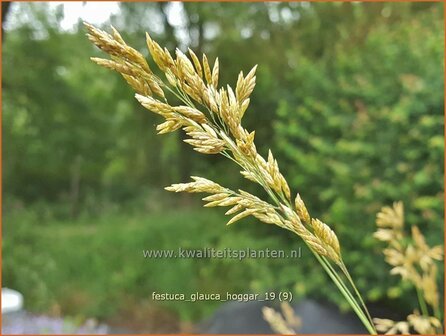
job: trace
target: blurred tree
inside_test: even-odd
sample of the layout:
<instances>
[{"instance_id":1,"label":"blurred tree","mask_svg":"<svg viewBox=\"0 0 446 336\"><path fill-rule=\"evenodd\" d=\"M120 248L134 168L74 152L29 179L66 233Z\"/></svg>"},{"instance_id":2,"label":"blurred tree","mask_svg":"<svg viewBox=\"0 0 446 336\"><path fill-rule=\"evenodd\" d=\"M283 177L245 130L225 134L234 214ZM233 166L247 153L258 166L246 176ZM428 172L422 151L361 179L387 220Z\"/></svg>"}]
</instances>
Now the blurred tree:
<instances>
[{"instance_id":1,"label":"blurred tree","mask_svg":"<svg viewBox=\"0 0 446 336\"><path fill-rule=\"evenodd\" d=\"M2 26L1 30L2 36L2 40L4 37L4 32L3 25L5 24L8 13L10 9L11 2L7 1L3 1L1 5L2 17Z\"/></svg>"}]
</instances>

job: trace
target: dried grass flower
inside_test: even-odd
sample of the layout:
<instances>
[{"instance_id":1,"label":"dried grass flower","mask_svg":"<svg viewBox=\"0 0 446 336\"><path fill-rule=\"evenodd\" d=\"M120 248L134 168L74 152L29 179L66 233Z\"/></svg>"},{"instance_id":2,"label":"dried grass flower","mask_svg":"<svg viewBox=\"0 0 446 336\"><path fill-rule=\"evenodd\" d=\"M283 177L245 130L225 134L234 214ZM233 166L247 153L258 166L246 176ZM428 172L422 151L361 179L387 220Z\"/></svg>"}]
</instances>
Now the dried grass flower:
<instances>
[{"instance_id":1,"label":"dried grass flower","mask_svg":"<svg viewBox=\"0 0 446 336\"><path fill-rule=\"evenodd\" d=\"M396 275L400 275L404 281L411 283L416 289L421 310L421 314L415 309L413 313L407 317L407 321L396 322L385 319L374 319L378 330L392 334L399 332L407 334L410 326L419 334L434 334L437 330L442 328L440 320L439 301L439 293L437 285L437 267L436 262L441 261L443 257L443 246L430 247L417 226L411 226L411 237L407 236L404 230L404 208L402 202L395 202L392 207L383 207L376 217L377 230L374 235L377 239L386 243L388 247L383 250L386 262L392 266L390 273ZM435 316L431 316L428 305Z\"/></svg>"}]
</instances>

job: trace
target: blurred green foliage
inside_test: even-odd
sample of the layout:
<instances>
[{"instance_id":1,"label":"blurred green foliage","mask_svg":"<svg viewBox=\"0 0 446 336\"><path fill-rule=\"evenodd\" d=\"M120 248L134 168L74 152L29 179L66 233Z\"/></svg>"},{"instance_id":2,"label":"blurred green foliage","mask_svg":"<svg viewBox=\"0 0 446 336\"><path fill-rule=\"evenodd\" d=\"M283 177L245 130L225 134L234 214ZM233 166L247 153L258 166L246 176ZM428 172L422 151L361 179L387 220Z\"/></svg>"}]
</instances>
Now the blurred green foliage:
<instances>
[{"instance_id":1,"label":"blurred green foliage","mask_svg":"<svg viewBox=\"0 0 446 336\"><path fill-rule=\"evenodd\" d=\"M189 175L201 175L229 186L256 191L225 158L199 156L182 142L182 133L156 136L152 126L160 120L140 107L120 77L89 62L89 56L101 54L86 40L81 23L72 31L60 30L62 10L50 10L44 3L16 5L3 45L3 184L4 188L3 255L3 284L24 291L29 309L44 311L56 303L64 313L106 318L118 313L129 296L137 300L149 300L152 291L256 292L268 289L293 289L297 296L327 298L346 308L344 301L308 253L298 263L287 260L204 261L188 260L144 260L140 254L143 248L209 247L296 248L301 241L287 232L247 220L226 230L223 215L206 209L196 210L198 202L187 195L168 196L161 188L171 183L188 180ZM237 74L259 64L256 89L244 121L248 129L256 130L258 150L264 154L271 148L294 192L299 191L312 214L331 224L339 235L346 263L368 301L395 307L403 314L417 305L413 290L388 273L389 267L384 263L380 245L373 238L375 212L397 199L405 202L407 225L418 224L431 244L443 243L443 91L444 34L441 3L290 3L184 3L184 22L179 26L169 20L170 3L121 3L121 12L110 20L130 43L144 51L144 31L148 31L163 45L185 49L186 45L220 59L222 83L235 84ZM200 319L216 307L213 303L166 304L184 319Z\"/></svg>"},{"instance_id":2,"label":"blurred green foliage","mask_svg":"<svg viewBox=\"0 0 446 336\"><path fill-rule=\"evenodd\" d=\"M370 234L374 229L374 217L381 207L401 199L406 207L406 225L419 225L432 244L443 244L443 139L444 118L442 64L444 49L443 22L432 19L432 13L425 13L404 21L387 24L377 24L360 40L352 44L350 35L337 38L319 59L301 55L294 69L287 72L284 98L280 99L275 123L275 143L282 158L281 162L290 177L292 186L299 191L311 210L331 224L341 237L345 260L358 280L359 286L370 301L385 297L386 291L399 280L389 276L383 263L380 247ZM398 297L411 298L413 289L399 291Z\"/></svg>"},{"instance_id":3,"label":"blurred green foliage","mask_svg":"<svg viewBox=\"0 0 446 336\"><path fill-rule=\"evenodd\" d=\"M248 246L252 249L298 250L303 244L296 239L290 244L285 237L277 238L274 233L279 228L269 227L270 234L260 231L256 233L247 228L225 228L223 215L214 210L204 212L200 210L154 211L149 214L110 210L99 218L85 217L61 222L37 210L15 209L8 214L8 222L15 225L4 225L5 242L3 248L5 257L3 265L4 284L21 290L25 295L27 307L39 311L50 311L57 307L65 314L76 316L106 318L119 315L128 308L124 305L129 302L136 304L153 303L152 292L163 293L181 293L187 295L194 293L244 293L248 289L258 292L275 289L279 275L283 272L288 283L298 276L300 271L285 259L244 259L144 258L144 250L171 250L178 254L178 249L201 249L205 248L243 250ZM159 302L154 305L160 305L178 315L183 320L195 320L210 315L220 302Z\"/></svg>"}]
</instances>

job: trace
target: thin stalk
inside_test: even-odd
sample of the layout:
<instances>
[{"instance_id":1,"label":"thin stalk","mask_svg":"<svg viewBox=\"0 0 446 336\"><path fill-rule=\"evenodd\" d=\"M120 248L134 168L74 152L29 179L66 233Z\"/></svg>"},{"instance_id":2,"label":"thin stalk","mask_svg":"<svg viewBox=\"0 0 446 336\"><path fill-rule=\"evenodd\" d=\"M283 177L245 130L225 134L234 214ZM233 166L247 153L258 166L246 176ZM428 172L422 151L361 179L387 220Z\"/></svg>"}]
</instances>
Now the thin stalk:
<instances>
[{"instance_id":1,"label":"thin stalk","mask_svg":"<svg viewBox=\"0 0 446 336\"><path fill-rule=\"evenodd\" d=\"M340 266L340 267L344 274L347 278L354 291L356 295L359 299L362 306L367 315L368 318L371 323L373 323L373 322L372 318L362 297L353 280L344 263L342 262Z\"/></svg>"},{"instance_id":2,"label":"thin stalk","mask_svg":"<svg viewBox=\"0 0 446 336\"><path fill-rule=\"evenodd\" d=\"M228 130L225 123L222 120L219 114L216 114L217 118L219 121L219 123L218 124L214 116L215 113L210 110L208 106L207 107L204 103L200 103L200 105L204 107L208 112L208 113L211 117L215 125L217 125L223 128L223 130L227 135L228 131Z\"/></svg>"},{"instance_id":3,"label":"thin stalk","mask_svg":"<svg viewBox=\"0 0 446 336\"><path fill-rule=\"evenodd\" d=\"M351 297L352 299L361 311L361 312L365 311L370 324L375 331L375 333L377 333L376 328L375 330L374 324L372 319L368 313L368 311L365 305L361 299L362 299L360 296L360 300L362 307L362 309L360 306L357 301L357 298L352 294L350 290L344 282L343 280L331 264L325 257L321 257L321 259L325 261L326 265L329 267L333 274L337 277L339 281L344 287L347 292ZM355 287L354 284L353 287Z\"/></svg>"},{"instance_id":4,"label":"thin stalk","mask_svg":"<svg viewBox=\"0 0 446 336\"><path fill-rule=\"evenodd\" d=\"M170 88L170 87L166 85L165 87L164 85L165 88L175 96L181 101L186 104L187 104L187 103L184 98L185 97L180 96L178 92L177 94L178 91L176 92Z\"/></svg>"},{"instance_id":5,"label":"thin stalk","mask_svg":"<svg viewBox=\"0 0 446 336\"><path fill-rule=\"evenodd\" d=\"M428 310L427 305L421 292L419 288L417 287L416 286L416 290L419 303L421 311L423 316L429 317L429 313ZM440 313L438 307L434 307L434 314L441 322L441 318ZM440 330L440 334L444 331L442 330L444 329L436 327L435 330Z\"/></svg>"},{"instance_id":6,"label":"thin stalk","mask_svg":"<svg viewBox=\"0 0 446 336\"><path fill-rule=\"evenodd\" d=\"M356 301L349 292L338 278L330 269L326 264L326 262L316 253L310 249L323 267L327 273L336 285L362 322L367 329L370 334L375 335L377 334L373 326L364 314Z\"/></svg>"},{"instance_id":7,"label":"thin stalk","mask_svg":"<svg viewBox=\"0 0 446 336\"><path fill-rule=\"evenodd\" d=\"M352 294L350 290L344 282L344 281L326 258L322 256L321 259L322 260L323 260L325 264L330 270L334 276L338 279L339 283L343 286L345 290L348 294L352 300L357 306L360 310L361 308L353 294Z\"/></svg>"},{"instance_id":8,"label":"thin stalk","mask_svg":"<svg viewBox=\"0 0 446 336\"><path fill-rule=\"evenodd\" d=\"M441 314L438 306L434 307L434 316L441 321Z\"/></svg>"},{"instance_id":9,"label":"thin stalk","mask_svg":"<svg viewBox=\"0 0 446 336\"><path fill-rule=\"evenodd\" d=\"M177 86L176 88L179 93L183 96L186 102L186 105L191 106L189 107L195 108L195 106L189 97L190 96L186 93L184 91L180 86Z\"/></svg>"},{"instance_id":10,"label":"thin stalk","mask_svg":"<svg viewBox=\"0 0 446 336\"><path fill-rule=\"evenodd\" d=\"M423 315L424 316L428 317L429 315L428 309L425 301L421 292L417 286L416 289L416 290L419 303L421 311Z\"/></svg>"}]
</instances>

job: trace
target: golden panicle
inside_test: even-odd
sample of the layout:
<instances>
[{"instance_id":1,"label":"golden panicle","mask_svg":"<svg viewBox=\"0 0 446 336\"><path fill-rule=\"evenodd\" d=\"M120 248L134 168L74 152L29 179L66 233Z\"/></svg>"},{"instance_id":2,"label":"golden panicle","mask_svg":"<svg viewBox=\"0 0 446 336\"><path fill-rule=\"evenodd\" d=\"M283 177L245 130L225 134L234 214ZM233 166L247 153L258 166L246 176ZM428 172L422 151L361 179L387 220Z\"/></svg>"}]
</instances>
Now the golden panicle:
<instances>
[{"instance_id":1,"label":"golden panicle","mask_svg":"<svg viewBox=\"0 0 446 336\"><path fill-rule=\"evenodd\" d=\"M436 313L438 313L439 303L439 294L436 280L437 268L435 262L442 259L443 250L441 246L430 247L418 227L413 225L411 228L411 240L406 236L403 229L404 221L403 204L400 202L395 202L393 208L385 207L378 213L376 223L379 228L374 236L378 239L387 243L388 247L384 249L384 253L386 262L393 266L390 273L398 275L413 284L421 295L419 299L431 306ZM424 309L422 316L416 311L412 314L408 316L407 321L399 322L381 319L375 319L378 331L384 331L389 334L400 332L404 333L410 325L416 331L421 334L434 334L441 325L440 321L435 317L428 316L427 305L423 303Z\"/></svg>"},{"instance_id":2,"label":"golden panicle","mask_svg":"<svg viewBox=\"0 0 446 336\"><path fill-rule=\"evenodd\" d=\"M211 69L207 56L203 54L201 61L195 53L189 49L188 56L177 48L174 59L169 51L158 44L150 35L146 33L146 41L150 56L165 76L168 82L163 81L153 73L141 53L127 45L117 30L113 28L111 35L86 23L89 39L102 50L110 55L111 59L92 58L92 60L102 66L119 72L136 92L135 96L142 106L165 119L156 128L159 134L169 133L181 128L185 131L187 137L184 141L192 146L195 151L205 154L221 154L231 159L242 167L241 174L246 178L261 185L274 202L268 203L253 195L241 190L234 192L202 177L193 177L193 182L170 185L167 190L177 192L202 192L212 194L204 199L206 207L221 206L231 206L225 214L233 216L227 224L231 224L247 216L252 216L265 223L272 224L292 231L301 237L312 250L338 263L341 261L339 244L335 235L325 223L317 222L312 228L309 214L299 195L291 207L291 193L288 183L280 171L278 163L270 150L266 161L258 152L254 142L255 132L246 130L241 123L242 118L250 103L250 96L255 88L257 66L253 67L245 77L242 72L238 77L235 90L230 86L218 88L220 73L220 65L217 57ZM178 105L172 106L165 94L172 94L182 102Z\"/></svg>"},{"instance_id":3,"label":"golden panicle","mask_svg":"<svg viewBox=\"0 0 446 336\"><path fill-rule=\"evenodd\" d=\"M270 209L263 210L262 212L257 212L253 213L253 216L262 222L269 224L274 224L281 227L284 227L283 221L275 210L270 208Z\"/></svg>"},{"instance_id":4,"label":"golden panicle","mask_svg":"<svg viewBox=\"0 0 446 336\"><path fill-rule=\"evenodd\" d=\"M158 82L154 80L150 80L149 79L148 84L153 93L157 95L159 97L163 99L165 99L165 96L164 92L161 87L158 83Z\"/></svg>"},{"instance_id":5,"label":"golden panicle","mask_svg":"<svg viewBox=\"0 0 446 336\"><path fill-rule=\"evenodd\" d=\"M146 43L152 60L164 74L166 79L162 80L152 72L147 62L141 53L127 45L117 30L112 27L112 35L90 25L86 24L88 38L98 47L110 56L110 60L97 58L92 59L100 65L119 72L127 82L136 92L135 96L142 106L164 119L156 128L160 135L182 129L186 134L184 141L192 146L195 151L205 154L220 154L233 161L241 167L241 174L249 180L259 184L265 191L269 198L269 202L242 190L234 191L201 177L193 177L191 182L170 185L166 190L176 192L204 193L211 194L203 198L206 207L230 207L226 214L232 217L228 222L228 225L248 216L252 216L262 222L275 225L291 231L303 239L312 252L323 257L318 259L323 265L335 263L340 267L339 272L345 272L346 268L342 261L339 242L335 234L328 225L317 219L312 219L302 199L297 195L293 203L289 186L284 176L279 169L278 163L270 150L266 160L257 151L254 131L249 131L243 127L241 121L250 103L250 97L255 87L257 66L253 67L246 76L240 73L234 90L230 85L219 88L220 64L217 57L211 68L207 55L203 54L200 58L189 48L188 55L177 49L173 55L146 34ZM398 255L390 251L388 259L392 259L396 270L402 270L409 274L408 259L413 263L414 258L407 258L407 254L398 243L392 242L390 236L396 237L395 230L403 226L402 203L396 203L393 208L384 209L378 216L379 228L394 231L382 231L376 235L386 241L403 256L403 260L396 260ZM424 264L437 257L439 253L436 249L424 249L428 258L424 255ZM289 316L283 308L286 321L281 317L284 322L289 321ZM330 274L335 271L325 267L326 271ZM175 101L180 100L179 104L172 104L170 100ZM369 321L368 330L374 330ZM360 308L359 316L365 315ZM430 286L425 279L426 289ZM271 316L275 315L267 312Z\"/></svg>"},{"instance_id":6,"label":"golden panicle","mask_svg":"<svg viewBox=\"0 0 446 336\"><path fill-rule=\"evenodd\" d=\"M208 202L208 203L203 206L207 207L224 206L232 206L238 203L241 199L241 197L235 196L230 196L230 194L227 194L225 198L212 201L209 201L209 198L204 198L202 199Z\"/></svg>"},{"instance_id":7,"label":"golden panicle","mask_svg":"<svg viewBox=\"0 0 446 336\"><path fill-rule=\"evenodd\" d=\"M442 254L443 250L441 246L437 246L430 248L417 226L412 226L412 239L413 243L408 243L403 231L404 219L403 206L402 202L395 202L393 208L385 207L378 213L376 223L379 228L374 234L375 238L388 243L389 247L384 249L384 253L386 262L393 266L390 274L399 274L405 279L410 281L417 287L422 290L424 286L429 289L424 291L425 295L434 298L437 292L435 280L432 280L429 274L434 271L430 268L435 267L434 261L442 260ZM419 269L423 271L425 275L420 274ZM430 302L436 302L433 298Z\"/></svg>"}]
</instances>

